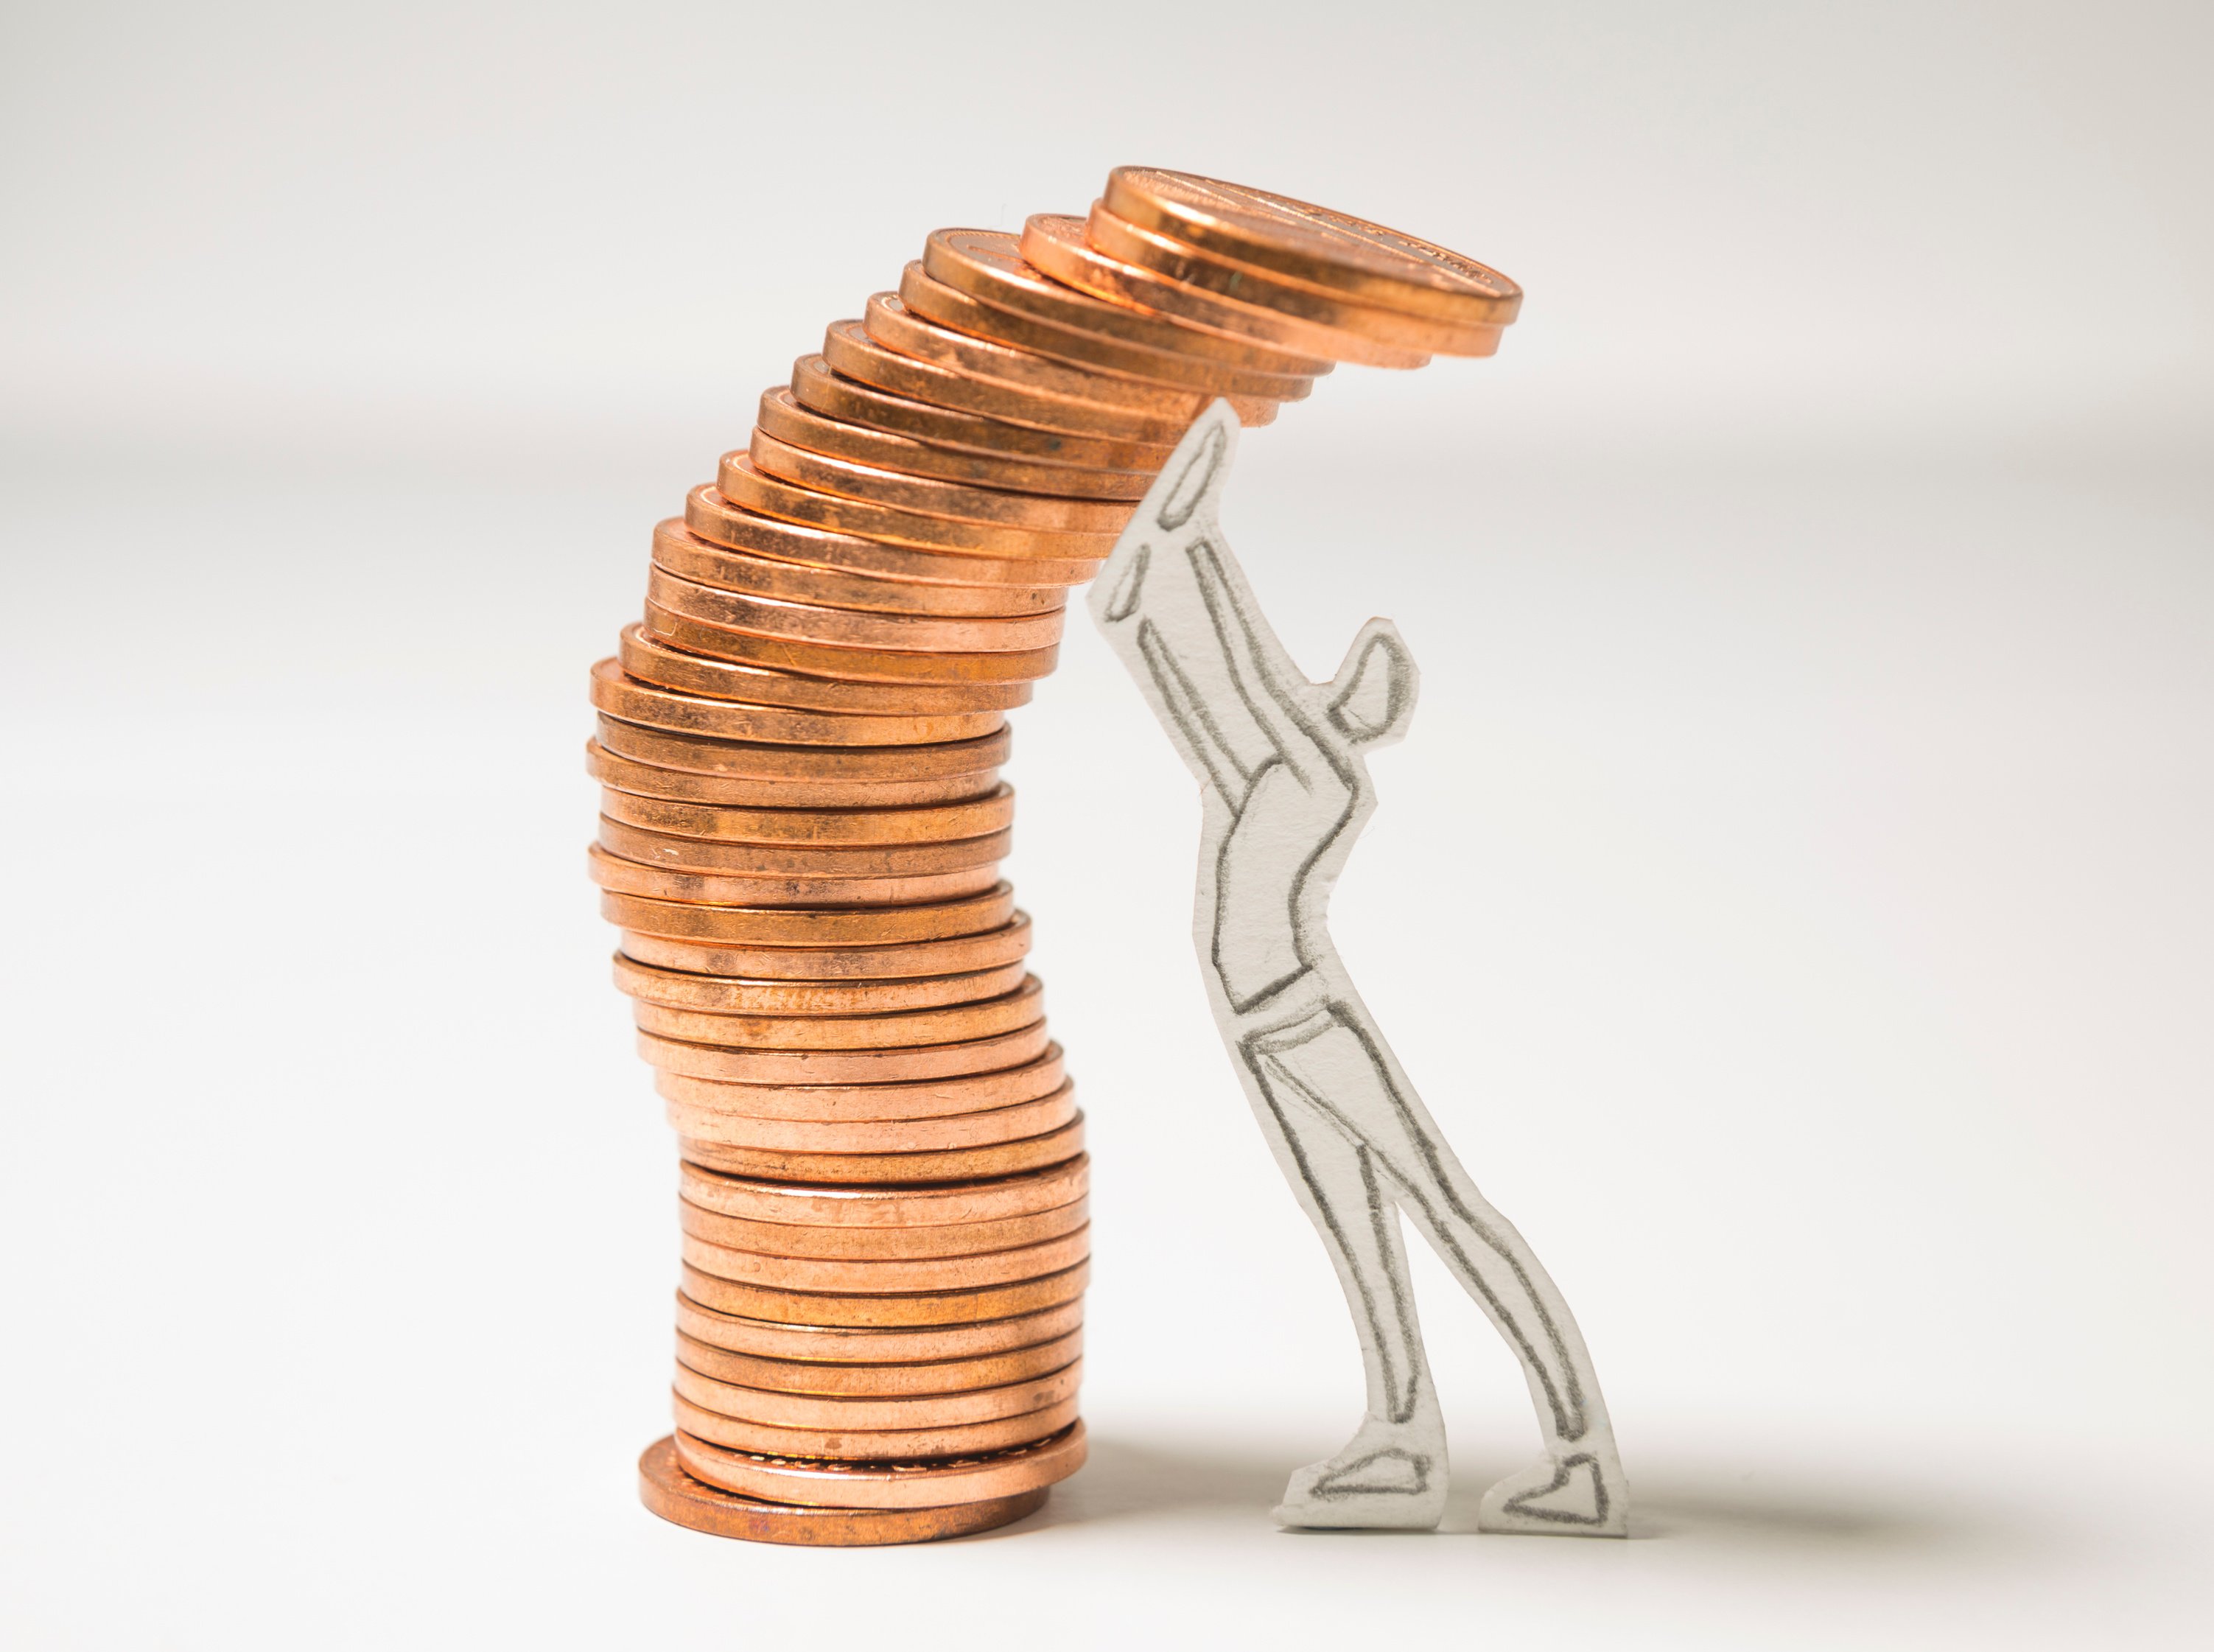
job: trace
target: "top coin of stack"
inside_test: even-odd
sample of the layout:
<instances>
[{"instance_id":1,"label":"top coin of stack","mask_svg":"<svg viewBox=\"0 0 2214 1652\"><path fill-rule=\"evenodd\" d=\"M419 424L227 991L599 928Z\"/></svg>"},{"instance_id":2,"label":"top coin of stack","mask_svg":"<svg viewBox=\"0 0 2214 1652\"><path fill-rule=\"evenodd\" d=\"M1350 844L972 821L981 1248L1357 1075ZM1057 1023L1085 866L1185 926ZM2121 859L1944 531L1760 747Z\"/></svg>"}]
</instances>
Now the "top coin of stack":
<instances>
[{"instance_id":1,"label":"top coin of stack","mask_svg":"<svg viewBox=\"0 0 2214 1652\"><path fill-rule=\"evenodd\" d=\"M684 1270L678 1304L677 1432L641 1459L641 1494L653 1510L697 1530L814 1545L898 1542L983 1529L1025 1514L1083 1460L1076 1392L1088 1234L1081 1118L1024 960L1031 931L998 872L1012 823L1005 716L1053 666L1068 590L1094 573L1190 421L1218 395L1259 425L1341 361L1411 369L1436 353L1489 354L1520 300L1514 283L1444 248L1320 207L1183 174L1122 168L1087 217L1037 216L1017 235L950 229L761 397L752 437L654 533L644 615L591 676L599 728L586 758L604 798L590 871L622 938L615 970L680 1140Z\"/></svg>"}]
</instances>

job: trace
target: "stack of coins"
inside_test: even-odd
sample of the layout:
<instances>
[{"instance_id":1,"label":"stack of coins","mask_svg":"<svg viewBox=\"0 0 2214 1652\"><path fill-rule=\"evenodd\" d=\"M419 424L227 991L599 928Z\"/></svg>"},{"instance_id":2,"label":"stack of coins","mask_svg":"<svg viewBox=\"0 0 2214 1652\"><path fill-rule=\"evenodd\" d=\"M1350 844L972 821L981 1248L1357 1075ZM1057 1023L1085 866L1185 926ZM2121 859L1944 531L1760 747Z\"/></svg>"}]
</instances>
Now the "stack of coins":
<instances>
[{"instance_id":1,"label":"stack of coins","mask_svg":"<svg viewBox=\"0 0 2214 1652\"><path fill-rule=\"evenodd\" d=\"M805 1544L883 1544L981 1531L1029 1514L1084 1458L1077 1393L1089 1228L1081 1117L1025 959L1031 930L998 872L1012 820L1005 716L1053 666L1068 590L1093 573L1190 421L1217 395L1258 425L1339 361L1413 368L1434 352L1489 354L1520 295L1503 277L1421 242L1299 203L1179 174L1121 168L1089 218L1035 217L1020 236L950 229L762 398L751 439L654 533L645 613L591 676L599 726L587 758L605 798L590 867L622 940L615 968L680 1144L682 1253L675 1397L676 1430L640 1459L643 1499L666 1519L720 1534Z\"/></svg>"}]
</instances>

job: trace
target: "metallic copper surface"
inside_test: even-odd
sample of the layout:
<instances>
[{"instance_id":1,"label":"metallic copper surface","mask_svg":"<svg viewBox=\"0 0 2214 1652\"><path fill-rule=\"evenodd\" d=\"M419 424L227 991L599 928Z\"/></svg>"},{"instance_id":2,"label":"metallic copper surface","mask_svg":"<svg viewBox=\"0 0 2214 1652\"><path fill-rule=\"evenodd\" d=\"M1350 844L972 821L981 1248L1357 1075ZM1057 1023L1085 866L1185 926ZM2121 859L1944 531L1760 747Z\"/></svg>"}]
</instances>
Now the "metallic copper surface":
<instances>
[{"instance_id":1,"label":"metallic copper surface","mask_svg":"<svg viewBox=\"0 0 2214 1652\"><path fill-rule=\"evenodd\" d=\"M784 1224L902 1228L1004 1220L1059 1208L1088 1193L1088 1159L1081 1157L1048 1168L964 1183L951 1180L942 1184L895 1186L812 1185L729 1175L693 1164L680 1164L680 1195L688 1202L733 1216Z\"/></svg>"},{"instance_id":2,"label":"metallic copper surface","mask_svg":"<svg viewBox=\"0 0 2214 1652\"><path fill-rule=\"evenodd\" d=\"M945 842L967 839L1007 829L1013 816L1013 792L1004 781L982 797L964 801L890 807L816 810L756 808L675 802L603 788L602 811L606 817L664 835L761 844L800 844L824 847Z\"/></svg>"},{"instance_id":3,"label":"metallic copper surface","mask_svg":"<svg viewBox=\"0 0 2214 1652\"><path fill-rule=\"evenodd\" d=\"M989 775L1006 761L1011 748L1011 734L1004 725L980 737L938 744L899 744L876 748L848 746L812 747L722 740L645 728L602 716L597 719L599 742L607 750L637 762L706 774L809 785L850 782L858 785Z\"/></svg>"},{"instance_id":4,"label":"metallic copper surface","mask_svg":"<svg viewBox=\"0 0 2214 1652\"><path fill-rule=\"evenodd\" d=\"M816 642L839 647L958 652L1016 652L1052 647L1061 638L1064 610L1055 607L1029 615L945 616L923 614L893 614L727 591L688 580L657 566L649 572L648 600L675 614L717 627Z\"/></svg>"},{"instance_id":5,"label":"metallic copper surface","mask_svg":"<svg viewBox=\"0 0 2214 1652\"><path fill-rule=\"evenodd\" d=\"M1006 831L946 842L853 847L735 843L657 833L602 817L598 841L612 854L645 864L685 871L835 879L922 875L991 863L1004 858L1012 841ZM704 973L731 973L701 965Z\"/></svg>"},{"instance_id":6,"label":"metallic copper surface","mask_svg":"<svg viewBox=\"0 0 2214 1652\"><path fill-rule=\"evenodd\" d=\"M680 1334L719 1349L776 1360L877 1366L979 1358L1049 1343L1081 1330L1082 1300L1074 1298L1026 1314L972 1323L904 1328L840 1327L778 1324L725 1313L706 1306L680 1292L676 1297L676 1325Z\"/></svg>"},{"instance_id":7,"label":"metallic copper surface","mask_svg":"<svg viewBox=\"0 0 2214 1652\"><path fill-rule=\"evenodd\" d=\"M905 1294L804 1293L780 1290L721 1279L687 1264L682 1270L682 1288L693 1300L721 1312L797 1325L823 1326L842 1325L891 1328L971 1323L1027 1314L1079 1298L1088 1278L1088 1263L1080 1263L1063 1274L980 1288Z\"/></svg>"},{"instance_id":8,"label":"metallic copper surface","mask_svg":"<svg viewBox=\"0 0 2214 1652\"><path fill-rule=\"evenodd\" d=\"M679 1031L707 1032L719 1019L638 1002L633 1008L640 1029L639 1054L651 1065L681 1075L724 1082L772 1086L855 1085L913 1081L1009 1070L1040 1058L1051 1041L1043 1019L1012 1032L947 1044L882 1049L749 1049L726 1047L676 1036ZM794 1147L795 1151L843 1152L850 1149ZM850 1151L902 1151L898 1149L853 1148Z\"/></svg>"},{"instance_id":9,"label":"metallic copper surface","mask_svg":"<svg viewBox=\"0 0 2214 1652\"><path fill-rule=\"evenodd\" d=\"M768 1254L835 1258L875 1258L957 1256L1036 1243L1074 1231L1087 1221L1088 1201L1079 1198L1048 1210L994 1221L899 1227L767 1222L729 1215L680 1200L680 1213L684 1230L713 1243Z\"/></svg>"},{"instance_id":10,"label":"metallic copper surface","mask_svg":"<svg viewBox=\"0 0 2214 1652\"><path fill-rule=\"evenodd\" d=\"M720 658L682 646L671 636L658 635L643 625L632 625L620 633L620 666L633 683L703 699L744 702L774 709L806 709L856 716L967 716L1012 707L1030 699L1031 677L1001 675L994 678L954 675L937 682L895 677L876 681L843 680L803 673L746 658ZM734 652L742 638L701 633L711 644ZM648 616L673 630L681 625L648 605ZM771 661L783 658L770 647L758 650Z\"/></svg>"},{"instance_id":11,"label":"metallic copper surface","mask_svg":"<svg viewBox=\"0 0 2214 1652\"><path fill-rule=\"evenodd\" d=\"M705 1376L748 1388L778 1392L855 1397L888 1397L969 1392L1033 1379L1062 1368L1081 1355L1083 1338L1080 1330L1040 1344L969 1359L867 1365L772 1359L730 1351L678 1333L678 1361Z\"/></svg>"},{"instance_id":12,"label":"metallic copper surface","mask_svg":"<svg viewBox=\"0 0 2214 1652\"><path fill-rule=\"evenodd\" d=\"M702 1110L676 1100L665 1104L667 1120L681 1138L742 1147L812 1153L894 1153L950 1151L1027 1139L1064 1126L1076 1115L1075 1086L1067 1084L1041 1100L988 1111L918 1120L817 1122L760 1118L725 1111Z\"/></svg>"},{"instance_id":13,"label":"metallic copper surface","mask_svg":"<svg viewBox=\"0 0 2214 1652\"><path fill-rule=\"evenodd\" d=\"M618 953L614 959L615 986L629 996L675 1007L768 1018L867 1017L988 1001L1015 991L1031 980L1023 960L965 974L864 982L769 981L701 975L653 967Z\"/></svg>"},{"instance_id":14,"label":"metallic copper surface","mask_svg":"<svg viewBox=\"0 0 2214 1652\"><path fill-rule=\"evenodd\" d=\"M869 613L945 616L1013 616L1055 612L1065 608L1068 592L1063 585L977 584L887 578L848 569L778 560L711 541L694 531L682 518L670 518L656 525L651 547L653 564L697 584L758 598L801 603Z\"/></svg>"},{"instance_id":15,"label":"metallic copper surface","mask_svg":"<svg viewBox=\"0 0 2214 1652\"><path fill-rule=\"evenodd\" d=\"M714 665L725 662L750 671L774 674L789 698L804 698L805 684L825 680L850 696L866 692L882 702L869 709L933 710L939 707L928 696L943 694L960 697L973 686L983 692L976 697L995 701L1006 686L1026 685L1049 674L1057 661L1058 645L1018 651L953 652L859 649L727 629L687 618L650 601L644 606L644 637Z\"/></svg>"},{"instance_id":16,"label":"metallic copper surface","mask_svg":"<svg viewBox=\"0 0 2214 1652\"><path fill-rule=\"evenodd\" d=\"M796 779L768 780L719 775L638 762L609 751L595 738L586 746L586 774L610 788L668 801L749 808L793 807L810 809L875 808L959 802L987 795L999 784L996 769L938 779L821 782Z\"/></svg>"},{"instance_id":17,"label":"metallic copper surface","mask_svg":"<svg viewBox=\"0 0 2214 1652\"><path fill-rule=\"evenodd\" d=\"M1082 1114L1059 1130L1021 1141L941 1152L859 1153L804 1153L742 1148L680 1137L680 1156L694 1164L740 1175L806 1181L908 1183L994 1177L1056 1164L1083 1151Z\"/></svg>"},{"instance_id":18,"label":"metallic copper surface","mask_svg":"<svg viewBox=\"0 0 2214 1652\"><path fill-rule=\"evenodd\" d=\"M785 1118L820 1122L920 1119L974 1115L1043 1098L1061 1089L1066 1077L1058 1045L1050 1045L1037 1058L1016 1067L933 1079L848 1085L768 1085L696 1078L664 1068L656 1073L656 1090L667 1100L699 1111L749 1118ZM796 1221L799 1217L769 1217Z\"/></svg>"},{"instance_id":19,"label":"metallic copper surface","mask_svg":"<svg viewBox=\"0 0 2214 1652\"><path fill-rule=\"evenodd\" d=\"M804 1546L871 1546L927 1541L980 1533L1012 1523L1043 1508L1049 1491L1045 1484L1006 1496L968 1498L941 1508L902 1503L859 1508L776 1502L725 1490L690 1476L680 1465L673 1437L664 1437L648 1447L639 1460L639 1499L649 1511L674 1524L714 1536ZM733 1470L718 1469L728 1478Z\"/></svg>"},{"instance_id":20,"label":"metallic copper surface","mask_svg":"<svg viewBox=\"0 0 2214 1652\"><path fill-rule=\"evenodd\" d=\"M870 746L933 743L968 739L992 733L1005 724L998 709L900 716L804 712L772 705L735 703L644 682L627 675L615 659L606 659L593 666L590 700L596 708L621 720L672 731L744 741L816 745L848 744Z\"/></svg>"},{"instance_id":21,"label":"metallic copper surface","mask_svg":"<svg viewBox=\"0 0 2214 1652\"><path fill-rule=\"evenodd\" d=\"M733 1282L792 1292L874 1295L975 1289L1037 1279L1075 1265L1091 1254L1089 1227L1028 1245L968 1256L818 1258L773 1256L718 1245L688 1234L681 1241L684 1264L700 1273Z\"/></svg>"},{"instance_id":22,"label":"metallic copper surface","mask_svg":"<svg viewBox=\"0 0 2214 1652\"><path fill-rule=\"evenodd\" d=\"M700 973L801 981L823 981L961 973L1006 964L1028 953L1031 939L1029 920L1020 914L1006 927L977 934L901 944L829 947L705 945L626 931L623 949L629 956L670 968L683 968L682 957L705 966Z\"/></svg>"},{"instance_id":23,"label":"metallic copper surface","mask_svg":"<svg viewBox=\"0 0 2214 1652\"><path fill-rule=\"evenodd\" d=\"M910 474L789 444L756 427L749 450L757 469L798 486L929 515L1024 529L1118 535L1135 507L1122 502L1010 491Z\"/></svg>"},{"instance_id":24,"label":"metallic copper surface","mask_svg":"<svg viewBox=\"0 0 2214 1652\"><path fill-rule=\"evenodd\" d=\"M798 486L761 472L745 451L725 454L718 471L717 491L730 502L761 513L830 531L946 554L1013 561L1023 570L1022 582L1040 584L1055 583L1031 571L1042 560L1083 565L1081 577L1087 579L1113 548L1115 532L1043 530L994 525L925 514Z\"/></svg>"},{"instance_id":25,"label":"metallic copper surface","mask_svg":"<svg viewBox=\"0 0 2214 1652\"><path fill-rule=\"evenodd\" d=\"M1015 989L993 998L954 1004L853 1014L760 1014L682 1004L661 1004L665 1013L711 1016L717 1036L706 1042L758 1050L895 1049L994 1037L1039 1023L1043 1015L1043 988L1035 976L1025 976ZM656 1003L658 999L641 994L640 1003Z\"/></svg>"},{"instance_id":26,"label":"metallic copper surface","mask_svg":"<svg viewBox=\"0 0 2214 1652\"><path fill-rule=\"evenodd\" d=\"M786 1498L793 1504L819 1503L846 1513L856 1508L940 1514L931 1503L937 1498L957 1499L962 1507L992 1509L1027 1496L1044 1497L1048 1487L1077 1471L1086 1459L1084 1426L1078 1421L1063 1431L1027 1446L978 1457L862 1465L777 1459L731 1450L690 1435L677 1437L678 1460L694 1475L751 1496Z\"/></svg>"},{"instance_id":27,"label":"metallic copper surface","mask_svg":"<svg viewBox=\"0 0 2214 1652\"><path fill-rule=\"evenodd\" d=\"M1038 588L1063 587L1082 584L1096 572L1098 558L1088 555L1073 558L1040 554L1015 559L942 552L815 529L749 510L729 499L712 485L701 485L687 495L685 521L688 530L708 543L757 555L884 580L903 581L927 585Z\"/></svg>"},{"instance_id":28,"label":"metallic copper surface","mask_svg":"<svg viewBox=\"0 0 2214 1652\"><path fill-rule=\"evenodd\" d=\"M998 1450L1046 1438L1076 1422L1077 1401L1072 1400L1024 1416L982 1423L922 1429L835 1430L785 1429L722 1416L673 1393L672 1410L677 1431L706 1441L749 1453L796 1459L836 1459L864 1462L913 1458L956 1458Z\"/></svg>"},{"instance_id":29,"label":"metallic copper surface","mask_svg":"<svg viewBox=\"0 0 2214 1652\"><path fill-rule=\"evenodd\" d=\"M673 1386L676 1392L695 1405L722 1416L780 1428L845 1430L920 1430L963 1427L1027 1416L1073 1399L1081 1378L1080 1361L1044 1375L1024 1379L996 1387L956 1393L879 1396L818 1395L746 1387L700 1374L682 1364L680 1355Z\"/></svg>"}]
</instances>

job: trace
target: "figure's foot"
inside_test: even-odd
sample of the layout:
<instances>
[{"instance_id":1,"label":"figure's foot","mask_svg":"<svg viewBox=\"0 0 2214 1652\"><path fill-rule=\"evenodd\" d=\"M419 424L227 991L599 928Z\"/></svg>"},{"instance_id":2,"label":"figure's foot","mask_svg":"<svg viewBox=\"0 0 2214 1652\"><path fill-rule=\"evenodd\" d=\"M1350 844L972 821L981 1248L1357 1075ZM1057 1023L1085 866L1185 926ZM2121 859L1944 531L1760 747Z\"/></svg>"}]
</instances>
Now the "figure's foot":
<instances>
[{"instance_id":1,"label":"figure's foot","mask_svg":"<svg viewBox=\"0 0 2214 1652\"><path fill-rule=\"evenodd\" d=\"M1273 1513L1280 1526L1310 1528L1428 1530L1435 1527L1443 1513L1447 1486L1447 1461L1442 1419L1434 1408L1425 1408L1407 1423L1393 1423L1370 1417L1344 1449L1329 1459L1298 1470L1290 1478L1283 1499Z\"/></svg>"},{"instance_id":2,"label":"figure's foot","mask_svg":"<svg viewBox=\"0 0 2214 1652\"><path fill-rule=\"evenodd\" d=\"M1486 1533L1622 1537L1627 1534L1628 1496L1626 1484L1610 1440L1586 1440L1496 1484L1484 1496L1478 1514L1478 1529Z\"/></svg>"}]
</instances>

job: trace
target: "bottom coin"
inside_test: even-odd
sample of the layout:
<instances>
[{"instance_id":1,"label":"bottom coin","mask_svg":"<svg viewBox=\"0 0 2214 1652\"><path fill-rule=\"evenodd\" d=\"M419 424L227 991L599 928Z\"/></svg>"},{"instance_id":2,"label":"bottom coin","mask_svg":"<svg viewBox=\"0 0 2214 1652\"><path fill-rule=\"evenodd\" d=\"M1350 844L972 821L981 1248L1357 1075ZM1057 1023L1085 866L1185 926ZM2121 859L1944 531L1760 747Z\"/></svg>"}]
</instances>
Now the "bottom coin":
<instances>
[{"instance_id":1,"label":"bottom coin","mask_svg":"<svg viewBox=\"0 0 2214 1652\"><path fill-rule=\"evenodd\" d=\"M1086 1453L1085 1425L1079 1422L1048 1439L1007 1451L944 1461L860 1465L779 1459L726 1449L681 1431L675 1437L676 1459L693 1477L743 1496L842 1508L939 1508L957 1499L986 1500L1024 1494L1067 1478L1083 1465Z\"/></svg>"},{"instance_id":2,"label":"bottom coin","mask_svg":"<svg viewBox=\"0 0 2214 1652\"><path fill-rule=\"evenodd\" d=\"M976 1502L935 1507L845 1508L770 1502L726 1491L691 1477L679 1464L674 1439L664 1437L646 1449L639 1462L640 1502L653 1514L673 1523L710 1534L753 1541L816 1546L869 1546L926 1541L983 1532L1018 1520L1044 1505L1048 1486Z\"/></svg>"}]
</instances>

